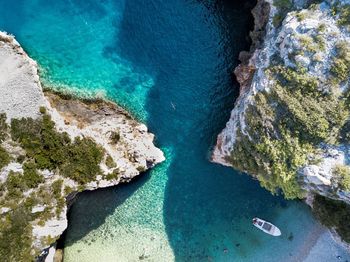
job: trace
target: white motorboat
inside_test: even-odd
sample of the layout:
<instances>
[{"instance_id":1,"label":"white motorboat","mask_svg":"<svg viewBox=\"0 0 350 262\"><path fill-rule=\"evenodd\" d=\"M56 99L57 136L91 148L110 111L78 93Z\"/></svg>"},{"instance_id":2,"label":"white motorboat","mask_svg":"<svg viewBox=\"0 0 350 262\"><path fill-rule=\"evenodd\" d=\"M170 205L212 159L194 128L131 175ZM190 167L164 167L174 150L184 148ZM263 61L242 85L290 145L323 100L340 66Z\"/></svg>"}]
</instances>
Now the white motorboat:
<instances>
[{"instance_id":1,"label":"white motorboat","mask_svg":"<svg viewBox=\"0 0 350 262\"><path fill-rule=\"evenodd\" d=\"M273 236L280 236L281 234L281 233L280 229L271 223L263 220L259 218L253 218L253 225L258 228L264 232Z\"/></svg>"}]
</instances>

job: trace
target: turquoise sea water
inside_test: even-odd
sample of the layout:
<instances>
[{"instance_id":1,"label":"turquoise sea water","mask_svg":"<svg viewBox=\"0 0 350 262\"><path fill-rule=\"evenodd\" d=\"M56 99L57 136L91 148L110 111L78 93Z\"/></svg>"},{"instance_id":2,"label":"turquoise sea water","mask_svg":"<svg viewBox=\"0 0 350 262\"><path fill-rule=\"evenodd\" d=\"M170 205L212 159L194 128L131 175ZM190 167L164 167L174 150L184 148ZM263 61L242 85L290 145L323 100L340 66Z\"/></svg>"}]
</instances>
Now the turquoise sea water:
<instances>
[{"instance_id":1,"label":"turquoise sea water","mask_svg":"<svg viewBox=\"0 0 350 262\"><path fill-rule=\"evenodd\" d=\"M244 8L245 2L178 0L106 0L102 1L84 0L51 1L37 0L22 0L12 1L0 0L0 29L12 33L41 67L41 75L45 85L59 89L77 92L81 95L105 96L128 108L137 118L146 123L157 138L156 142L165 152L167 161L127 185L81 194L73 206L69 216L70 222L65 241L65 261L304 261L345 261L350 258L341 247L335 244L328 233L315 221L307 207L302 203L271 196L249 177L208 161L209 154L217 135L224 126L237 95L238 85L233 82L231 74L237 62L238 51L248 47L246 38L250 23L249 8ZM273 238L252 227L251 220L255 215L274 222L284 232L280 238Z\"/></svg>"}]
</instances>

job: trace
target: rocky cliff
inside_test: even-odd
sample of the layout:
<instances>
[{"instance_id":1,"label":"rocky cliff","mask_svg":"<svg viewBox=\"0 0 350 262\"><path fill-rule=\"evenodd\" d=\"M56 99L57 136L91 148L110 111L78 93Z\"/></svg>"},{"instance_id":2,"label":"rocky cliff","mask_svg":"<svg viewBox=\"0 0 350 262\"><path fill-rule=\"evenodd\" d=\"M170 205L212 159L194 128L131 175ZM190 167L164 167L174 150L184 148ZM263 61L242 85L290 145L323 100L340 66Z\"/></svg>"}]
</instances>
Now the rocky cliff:
<instances>
[{"instance_id":1,"label":"rocky cliff","mask_svg":"<svg viewBox=\"0 0 350 262\"><path fill-rule=\"evenodd\" d=\"M67 227L67 210L66 197L73 196L77 192L112 186L129 180L164 160L164 154L153 145L154 135L148 132L145 125L137 122L124 110L115 104L102 100L79 100L67 95L53 93L49 91L43 92L39 78L37 64L25 52L13 37L0 31L0 211L0 255L4 261L30 261L44 249L52 245Z\"/></svg>"},{"instance_id":2,"label":"rocky cliff","mask_svg":"<svg viewBox=\"0 0 350 262\"><path fill-rule=\"evenodd\" d=\"M241 54L242 63L235 72L241 85L240 95L231 114L230 119L225 128L218 137L216 146L213 152L213 161L232 167L256 177L264 187L273 193L281 193L287 198L304 198L308 195L315 194L324 196L328 199L338 200L350 204L349 127L350 127L349 114L350 40L350 2L346 0L336 1L324 1L260 0L253 13L255 17L255 30L252 34L253 45L251 50Z\"/></svg>"}]
</instances>

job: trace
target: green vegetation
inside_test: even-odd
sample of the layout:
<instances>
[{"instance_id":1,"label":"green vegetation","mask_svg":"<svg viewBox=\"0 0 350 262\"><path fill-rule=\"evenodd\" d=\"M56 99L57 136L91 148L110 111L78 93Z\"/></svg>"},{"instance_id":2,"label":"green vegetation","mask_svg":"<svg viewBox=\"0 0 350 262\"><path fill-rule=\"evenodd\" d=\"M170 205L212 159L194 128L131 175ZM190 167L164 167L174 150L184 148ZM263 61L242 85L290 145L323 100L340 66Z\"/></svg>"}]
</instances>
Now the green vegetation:
<instances>
[{"instance_id":1,"label":"green vegetation","mask_svg":"<svg viewBox=\"0 0 350 262\"><path fill-rule=\"evenodd\" d=\"M0 231L0 254L1 260L5 262L22 261L33 261L32 247L32 230L31 226L29 222L32 220L32 216L29 210L22 205L15 210L6 214L1 216Z\"/></svg>"},{"instance_id":2,"label":"green vegetation","mask_svg":"<svg viewBox=\"0 0 350 262\"><path fill-rule=\"evenodd\" d=\"M274 193L278 193L280 188L286 198L300 198L304 195L297 182L297 173L298 169L309 162L308 156L314 153L318 145L323 142L334 144L338 143L340 136L340 132L343 128L349 116L349 109L347 105L347 97L338 92L336 87L329 92L323 92L319 90L320 80L308 74L306 69L300 68L294 69L276 65L269 68L266 72L275 83L269 92L260 92L255 95L253 104L249 105L245 113L246 131L251 139L241 133L237 134L237 142L229 160L235 168L255 175L263 187Z\"/></svg>"},{"instance_id":3,"label":"green vegetation","mask_svg":"<svg viewBox=\"0 0 350 262\"><path fill-rule=\"evenodd\" d=\"M7 135L8 126L6 123L6 115L3 113L1 113L0 116L0 169L1 169L7 165L9 164L10 160L11 159L9 154L7 152L1 145L1 144L5 139Z\"/></svg>"},{"instance_id":4,"label":"green vegetation","mask_svg":"<svg viewBox=\"0 0 350 262\"><path fill-rule=\"evenodd\" d=\"M66 196L74 191L74 189L68 186L65 186L64 191L64 193Z\"/></svg>"},{"instance_id":5,"label":"green vegetation","mask_svg":"<svg viewBox=\"0 0 350 262\"><path fill-rule=\"evenodd\" d=\"M293 4L291 0L274 0L273 4L277 9L278 11L273 18L273 24L275 27L279 27L281 24L283 20L289 11L291 11Z\"/></svg>"},{"instance_id":6,"label":"green vegetation","mask_svg":"<svg viewBox=\"0 0 350 262\"><path fill-rule=\"evenodd\" d=\"M11 124L11 135L13 140L19 142L26 152L28 158L33 160L38 169L45 169L54 170L58 169L63 175L72 179L82 184L87 183L94 180L101 171L99 165L102 160L104 154L103 149L98 146L91 139L85 138L77 138L72 142L67 133L60 133L55 130L55 126L49 115L44 114L42 119L34 120L30 118L12 119Z\"/></svg>"},{"instance_id":7,"label":"green vegetation","mask_svg":"<svg viewBox=\"0 0 350 262\"><path fill-rule=\"evenodd\" d=\"M111 132L110 139L112 143L113 144L117 144L119 142L120 138L120 134L117 132Z\"/></svg>"},{"instance_id":8,"label":"green vegetation","mask_svg":"<svg viewBox=\"0 0 350 262\"><path fill-rule=\"evenodd\" d=\"M338 184L339 189L346 191L350 191L350 168L347 166L339 165L333 170L335 183Z\"/></svg>"},{"instance_id":9,"label":"green vegetation","mask_svg":"<svg viewBox=\"0 0 350 262\"><path fill-rule=\"evenodd\" d=\"M350 213L350 206L341 201L338 201L326 198L322 196L316 195L313 205L313 211L316 216L323 225L330 228L334 228L341 238L346 242L350 243L350 219L349 221Z\"/></svg>"},{"instance_id":10,"label":"green vegetation","mask_svg":"<svg viewBox=\"0 0 350 262\"><path fill-rule=\"evenodd\" d=\"M322 24L321 23L317 29L318 32L321 33L325 32L326 28L326 25L327 24L323 23Z\"/></svg>"},{"instance_id":11,"label":"green vegetation","mask_svg":"<svg viewBox=\"0 0 350 262\"><path fill-rule=\"evenodd\" d=\"M307 17L307 11L301 11L300 13L299 11L296 15L297 18L299 22L300 22L306 19Z\"/></svg>"},{"instance_id":12,"label":"green vegetation","mask_svg":"<svg viewBox=\"0 0 350 262\"><path fill-rule=\"evenodd\" d=\"M137 169L140 173L145 172L147 169L143 166L138 166Z\"/></svg>"},{"instance_id":13,"label":"green vegetation","mask_svg":"<svg viewBox=\"0 0 350 262\"><path fill-rule=\"evenodd\" d=\"M8 125L6 123L6 114L2 113L0 113L0 143L3 142L6 137L8 128Z\"/></svg>"},{"instance_id":14,"label":"green vegetation","mask_svg":"<svg viewBox=\"0 0 350 262\"><path fill-rule=\"evenodd\" d=\"M105 163L108 168L112 168L116 167L116 164L113 159L109 154L106 159Z\"/></svg>"},{"instance_id":15,"label":"green vegetation","mask_svg":"<svg viewBox=\"0 0 350 262\"><path fill-rule=\"evenodd\" d=\"M5 183L8 193L7 194L7 199L10 200L17 202L16 201L21 199L23 195L23 193L26 189L27 187L25 182L21 173L16 173L12 171L11 170Z\"/></svg>"},{"instance_id":16,"label":"green vegetation","mask_svg":"<svg viewBox=\"0 0 350 262\"><path fill-rule=\"evenodd\" d=\"M46 114L46 108L43 106L42 105L39 109L39 112L42 114Z\"/></svg>"},{"instance_id":17,"label":"green vegetation","mask_svg":"<svg viewBox=\"0 0 350 262\"><path fill-rule=\"evenodd\" d=\"M336 49L337 55L338 56L334 57L332 66L330 70L334 78L335 79L333 79L335 83L339 83L349 79L350 71L350 44L345 41L344 41L337 43Z\"/></svg>"},{"instance_id":18,"label":"green vegetation","mask_svg":"<svg viewBox=\"0 0 350 262\"><path fill-rule=\"evenodd\" d=\"M11 158L10 157L10 156L4 148L0 146L0 169L1 169L7 165L9 164Z\"/></svg>"},{"instance_id":19,"label":"green vegetation","mask_svg":"<svg viewBox=\"0 0 350 262\"><path fill-rule=\"evenodd\" d=\"M101 174L100 166L99 165L101 162L104 154L103 149L90 139L85 138L81 139L77 137L74 141L67 149L65 161L61 164L60 169L63 175L72 179L76 181L81 184L84 184L95 180L97 175Z\"/></svg>"},{"instance_id":20,"label":"green vegetation","mask_svg":"<svg viewBox=\"0 0 350 262\"><path fill-rule=\"evenodd\" d=\"M59 179L55 181L52 184L52 190L55 197L57 198L61 197L61 193L62 189L63 181L62 179Z\"/></svg>"},{"instance_id":21,"label":"green vegetation","mask_svg":"<svg viewBox=\"0 0 350 262\"><path fill-rule=\"evenodd\" d=\"M85 184L95 179L97 175L101 174L100 165L105 153L103 149L90 139L86 138L77 138L72 141L67 133L61 133L56 131L54 123L46 112L44 106L40 110L42 116L35 120L30 118L12 119L11 125L6 125L6 115L0 114L0 168L7 165L10 161L10 155L1 145L4 140L9 138L9 143L21 146L25 152L15 158L23 165L23 173L10 172L5 182L0 184L0 207L9 207L10 211L0 215L0 255L3 261L34 261L34 257L38 255L39 250L33 248L32 224L43 225L50 219L61 214L65 206L65 194L71 193L74 189L67 186L63 187L64 183L63 179L57 179L51 184L47 183L39 170L47 169L53 172L74 180L79 183L79 188L83 190ZM120 170L116 170L108 176L112 178L117 178ZM53 243L54 239L49 238L40 240L45 244ZM113 159L106 158L108 165L115 167ZM115 134L113 139L117 144L119 137ZM40 207L36 212L32 214L33 207Z\"/></svg>"},{"instance_id":22,"label":"green vegetation","mask_svg":"<svg viewBox=\"0 0 350 262\"><path fill-rule=\"evenodd\" d=\"M272 76L277 80L273 94L279 105L279 111L284 118L285 127L290 130L292 135L298 137L302 143L311 143L315 145L325 141L329 143L335 143L339 138L339 132L345 123L349 115L348 109L346 105L346 98L339 95L338 91L333 89L331 93L324 93L318 90L320 82L317 78L308 75L304 69L295 69L276 67L271 69Z\"/></svg>"},{"instance_id":23,"label":"green vegetation","mask_svg":"<svg viewBox=\"0 0 350 262\"><path fill-rule=\"evenodd\" d=\"M120 174L120 173L119 169L115 168L117 169L114 169L111 173L107 174L105 178L107 178L105 179L109 181L112 180L117 180Z\"/></svg>"},{"instance_id":24,"label":"green vegetation","mask_svg":"<svg viewBox=\"0 0 350 262\"><path fill-rule=\"evenodd\" d=\"M350 4L345 4L347 5L339 6L338 5L338 10L339 18L337 20L338 25L341 26L348 26L349 28L350 22Z\"/></svg>"},{"instance_id":25,"label":"green vegetation","mask_svg":"<svg viewBox=\"0 0 350 262\"><path fill-rule=\"evenodd\" d=\"M36 188L39 184L44 182L44 180L43 176L39 174L36 168L36 165L32 162L27 162L23 164L23 168L24 172L23 173L23 178L26 185L30 188Z\"/></svg>"},{"instance_id":26,"label":"green vegetation","mask_svg":"<svg viewBox=\"0 0 350 262\"><path fill-rule=\"evenodd\" d=\"M324 51L326 46L325 40L323 36L321 34L317 34L313 36L305 35L303 35L299 36L299 41L303 47L303 49L307 51L312 53L316 53L320 51Z\"/></svg>"}]
</instances>

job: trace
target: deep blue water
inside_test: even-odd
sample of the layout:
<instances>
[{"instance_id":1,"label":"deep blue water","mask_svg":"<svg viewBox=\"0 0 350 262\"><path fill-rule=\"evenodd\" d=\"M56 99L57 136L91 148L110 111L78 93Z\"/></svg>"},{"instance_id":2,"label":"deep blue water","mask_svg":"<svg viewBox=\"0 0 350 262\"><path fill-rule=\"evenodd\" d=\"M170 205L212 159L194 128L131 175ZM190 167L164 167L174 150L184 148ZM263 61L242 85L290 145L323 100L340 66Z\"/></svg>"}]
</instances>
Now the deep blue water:
<instances>
[{"instance_id":1,"label":"deep blue water","mask_svg":"<svg viewBox=\"0 0 350 262\"><path fill-rule=\"evenodd\" d=\"M226 1L153 0L55 1L34 0L10 1L0 0L0 28L14 34L31 56L40 63L43 83L57 89L74 91L81 95L103 95L123 105L148 126L156 136L156 142L165 152L167 161L129 184L103 190L80 194L70 213L70 222L65 241L65 261L137 261L141 259L149 261L288 261L331 261L339 254L345 257L344 251L333 243L313 218L308 208L300 202L286 201L263 190L255 180L232 169L208 162L210 151L218 134L225 125L238 93L238 87L232 76L239 52L249 47L247 36L251 23L250 11L241 0L236 3ZM270 237L252 227L250 221L255 215L274 222L281 228L283 235L279 238Z\"/></svg>"}]
</instances>

